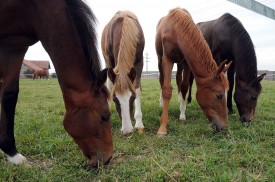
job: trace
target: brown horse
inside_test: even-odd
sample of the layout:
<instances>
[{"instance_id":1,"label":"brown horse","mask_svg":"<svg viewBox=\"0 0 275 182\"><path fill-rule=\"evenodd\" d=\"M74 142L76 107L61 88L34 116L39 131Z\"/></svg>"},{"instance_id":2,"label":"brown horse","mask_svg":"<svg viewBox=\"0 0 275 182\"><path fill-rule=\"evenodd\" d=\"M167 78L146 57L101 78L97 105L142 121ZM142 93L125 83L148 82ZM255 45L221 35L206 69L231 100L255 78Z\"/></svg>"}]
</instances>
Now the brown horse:
<instances>
[{"instance_id":1,"label":"brown horse","mask_svg":"<svg viewBox=\"0 0 275 182\"><path fill-rule=\"evenodd\" d=\"M106 164L110 161L113 153L113 146L111 130L111 122L110 118L111 114L108 105L108 99L109 93L104 84L107 78L107 69L101 71L99 57L96 44L95 23L95 18L89 7L81 0L53 0L39 1L27 0L23 1L13 0L0 1L0 10L1 14L0 19L0 46L0 80L3 81L0 89L1 103L0 136L0 147L4 153L8 156L9 161L16 164L20 164L26 162L26 158L18 152L15 144L14 129L14 117L19 89L19 76L23 58L29 46L33 45L40 40L43 46L50 56L58 75L58 79L63 95L66 110L64 118L64 126L66 130L78 145L84 154L88 159L88 164L95 166L101 161Z\"/></svg>"},{"instance_id":2,"label":"brown horse","mask_svg":"<svg viewBox=\"0 0 275 182\"><path fill-rule=\"evenodd\" d=\"M40 78L41 79L47 77L45 78L49 79L49 74L48 70L35 70L34 74L33 75L33 80L36 79Z\"/></svg>"},{"instance_id":3,"label":"brown horse","mask_svg":"<svg viewBox=\"0 0 275 182\"><path fill-rule=\"evenodd\" d=\"M112 94L113 100L115 102L117 111L122 121L122 129L121 127L122 134L126 134L132 132L133 128L132 124L133 116L133 103L135 100L135 112L134 116L136 121L135 128L138 128L139 132L143 132L144 126L142 122L141 101L141 74L143 66L143 53L145 41L142 29L138 21L138 19L131 11L118 11L105 27L102 34L102 40L101 42L102 50L105 60L106 66L109 67L107 84Z\"/></svg>"},{"instance_id":4,"label":"brown horse","mask_svg":"<svg viewBox=\"0 0 275 182\"><path fill-rule=\"evenodd\" d=\"M198 23L198 26L211 49L214 58L217 62L218 65L225 59L231 60L234 64L230 68L227 73L229 82L229 88L227 96L227 105L229 112L233 113L232 102L232 95L234 84L234 80L236 80L236 84L235 88L234 99L236 103L239 113L241 122L247 122L251 121L254 116L256 108L258 98L260 94L261 90L261 85L260 83L266 74L265 73L257 77L257 60L253 43L248 33L240 21L235 17L228 13L227 13L217 19L210 21ZM191 102L191 95L192 79L190 83L188 102Z\"/></svg>"},{"instance_id":5,"label":"brown horse","mask_svg":"<svg viewBox=\"0 0 275 182\"><path fill-rule=\"evenodd\" d=\"M187 74L183 76L189 75L189 71L191 70L195 78L197 86L197 92L196 96L199 104L208 119L217 130L221 130L227 126L227 117L226 100L225 96L228 83L223 73L229 68L225 66L225 62L218 67L213 59L208 46L200 32L194 23L190 14L185 9L176 8L169 11L169 14L161 19L157 27L156 42L155 44L159 62L158 64L160 73L160 83L162 91L161 95L163 100L163 109L160 121L160 127L158 131L158 135L166 135L167 131L166 127L168 123L168 106L172 95L171 76L173 65L176 62L180 67L184 67ZM182 92L179 93L181 114L180 119L186 119L184 114L186 106ZM182 91L184 86L182 80L182 76L177 76L178 89ZM184 77L183 79L188 79L188 77Z\"/></svg>"}]
</instances>

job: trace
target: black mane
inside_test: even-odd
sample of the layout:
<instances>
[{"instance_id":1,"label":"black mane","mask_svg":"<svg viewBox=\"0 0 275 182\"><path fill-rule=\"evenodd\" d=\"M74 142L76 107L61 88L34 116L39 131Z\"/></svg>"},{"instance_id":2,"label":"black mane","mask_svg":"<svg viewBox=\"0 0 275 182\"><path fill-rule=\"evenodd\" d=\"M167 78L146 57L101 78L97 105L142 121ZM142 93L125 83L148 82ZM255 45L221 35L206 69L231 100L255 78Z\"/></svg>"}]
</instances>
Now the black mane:
<instances>
[{"instance_id":1,"label":"black mane","mask_svg":"<svg viewBox=\"0 0 275 182\"><path fill-rule=\"evenodd\" d=\"M83 2L83 0L65 0L65 2L68 8L70 15L71 15L81 42L84 53L86 57L87 63L87 67L89 74L91 80L98 80L101 67L97 46L97 35L95 31L96 19L92 11L88 6L88 5Z\"/></svg>"},{"instance_id":2,"label":"black mane","mask_svg":"<svg viewBox=\"0 0 275 182\"><path fill-rule=\"evenodd\" d=\"M241 66L242 65L243 65L241 69L244 69L249 79L255 79L257 76L257 62L256 55L253 43L248 33L239 20L230 14L226 12L222 17L226 27L230 29L232 37L232 39L235 39L235 41L232 48L235 53L236 51L235 57L235 61L239 63L236 63ZM242 61L237 61L240 60Z\"/></svg>"}]
</instances>

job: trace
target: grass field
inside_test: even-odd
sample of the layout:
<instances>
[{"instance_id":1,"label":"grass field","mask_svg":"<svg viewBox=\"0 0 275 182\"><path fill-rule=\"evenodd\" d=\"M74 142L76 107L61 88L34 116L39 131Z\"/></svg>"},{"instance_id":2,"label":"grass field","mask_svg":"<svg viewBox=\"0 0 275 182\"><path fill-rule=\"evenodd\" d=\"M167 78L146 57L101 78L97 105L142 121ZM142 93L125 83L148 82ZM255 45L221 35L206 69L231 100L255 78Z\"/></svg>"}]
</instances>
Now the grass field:
<instances>
[{"instance_id":1,"label":"grass field","mask_svg":"<svg viewBox=\"0 0 275 182\"><path fill-rule=\"evenodd\" d=\"M275 82L267 81L262 82L263 89L259 99L255 118L251 124L245 125L240 122L238 114L229 116L229 126L226 132L216 133L208 126L208 122L195 100L188 106L186 111L187 121L179 122L179 106L177 99L175 80L173 80L173 95L170 103L169 114L170 122L168 126L169 136L162 138L155 136L159 126L159 119L161 112L159 105L159 94L160 90L158 80L154 79L146 79L142 80L143 91L142 98L143 121L146 128L145 133L141 135L136 132L126 136L120 136L121 123L115 110L114 103L112 103L112 125L115 153L110 165L102 166L98 169L89 170L85 167L86 160L72 139L63 128L64 107L61 92L56 79L50 80L20 80L20 93L16 110L15 133L18 149L32 163L31 167L13 165L7 162L5 155L0 151L0 181L275 181L275 136ZM237 113L236 106L233 107Z\"/></svg>"}]
</instances>

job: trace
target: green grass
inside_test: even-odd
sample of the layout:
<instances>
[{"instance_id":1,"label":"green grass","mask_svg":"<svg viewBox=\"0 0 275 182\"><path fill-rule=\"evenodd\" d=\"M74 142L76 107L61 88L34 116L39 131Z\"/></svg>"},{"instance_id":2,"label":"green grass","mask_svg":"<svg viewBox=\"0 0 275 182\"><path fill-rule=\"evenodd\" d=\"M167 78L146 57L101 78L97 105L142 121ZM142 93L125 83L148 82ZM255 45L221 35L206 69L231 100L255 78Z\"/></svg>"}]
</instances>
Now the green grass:
<instances>
[{"instance_id":1,"label":"green grass","mask_svg":"<svg viewBox=\"0 0 275 182\"><path fill-rule=\"evenodd\" d=\"M115 153L110 165L102 166L98 169L89 170L85 167L86 160L79 150L77 146L63 128L64 105L60 89L56 79L50 80L20 80L20 92L16 111L15 132L18 150L32 163L31 167L13 165L7 162L5 155L0 151L0 181L275 181L275 164L274 153L275 143L274 139L275 127L275 82L267 81L262 82L263 89L259 99L255 117L251 125L245 125L240 122L238 114L229 116L229 126L226 132L216 133L208 126L208 122L195 100L188 106L186 111L187 121L179 122L179 105L177 101L177 91L175 81L173 79L173 95L170 103L169 112L170 122L168 126L169 136L161 138L156 136L159 125L159 119L161 112L159 105L159 96L160 90L158 80L154 79L146 79L142 80L143 91L142 98L143 121L146 128L145 133L141 135L136 132L124 137L120 135L121 124L115 109L113 102L112 107L112 125ZM235 112L237 112L235 104L234 106Z\"/></svg>"}]
</instances>

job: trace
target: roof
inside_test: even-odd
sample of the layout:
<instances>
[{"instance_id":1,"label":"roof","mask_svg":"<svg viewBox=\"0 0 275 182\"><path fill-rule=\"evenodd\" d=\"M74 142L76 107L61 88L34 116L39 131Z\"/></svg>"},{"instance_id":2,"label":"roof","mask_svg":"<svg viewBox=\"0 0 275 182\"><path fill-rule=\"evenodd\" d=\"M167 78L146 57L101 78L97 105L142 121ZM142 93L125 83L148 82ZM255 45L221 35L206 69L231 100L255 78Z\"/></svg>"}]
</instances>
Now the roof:
<instances>
[{"instance_id":1,"label":"roof","mask_svg":"<svg viewBox=\"0 0 275 182\"><path fill-rule=\"evenodd\" d=\"M24 59L23 62L23 64L30 68L34 70L41 70L46 69L46 70L50 69L50 65L49 61L39 61L31 60L33 61L27 60Z\"/></svg>"}]
</instances>

